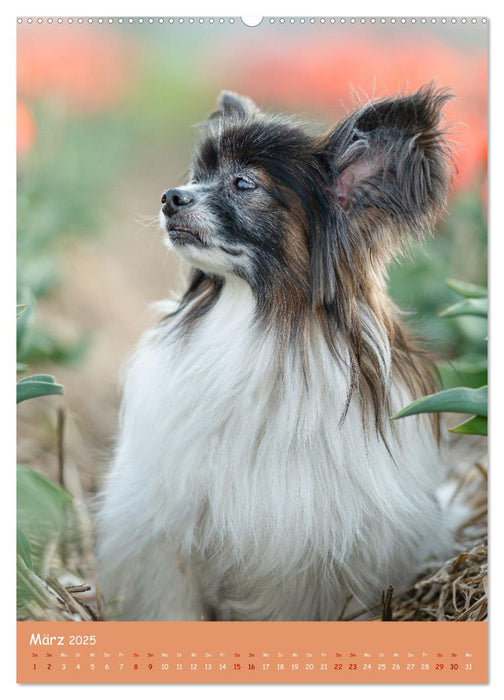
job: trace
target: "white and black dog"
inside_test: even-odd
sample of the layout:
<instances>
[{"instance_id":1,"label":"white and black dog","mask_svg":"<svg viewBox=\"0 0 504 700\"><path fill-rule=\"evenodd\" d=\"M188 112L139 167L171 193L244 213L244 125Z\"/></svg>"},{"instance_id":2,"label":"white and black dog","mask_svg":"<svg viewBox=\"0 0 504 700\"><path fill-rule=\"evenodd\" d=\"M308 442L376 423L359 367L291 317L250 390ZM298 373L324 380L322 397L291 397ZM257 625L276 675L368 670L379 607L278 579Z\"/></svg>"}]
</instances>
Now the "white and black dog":
<instances>
[{"instance_id":1,"label":"white and black dog","mask_svg":"<svg viewBox=\"0 0 504 700\"><path fill-rule=\"evenodd\" d=\"M102 590L106 600L120 599L122 619L141 620L330 620L377 604L388 585L405 588L428 561L449 557L454 547L446 515L435 495L446 474L438 448L437 423L424 415L392 423L389 416L416 397L434 391L427 357L411 340L385 288L385 265L406 246L408 237L420 238L444 209L450 182L451 158L440 122L447 94L429 85L417 92L366 104L322 137L290 118L262 113L250 99L223 92L217 109L205 123L188 184L164 192L160 217L167 245L192 265L191 280L174 310L142 339L126 376L120 434L99 512L99 554Z\"/></svg>"}]
</instances>

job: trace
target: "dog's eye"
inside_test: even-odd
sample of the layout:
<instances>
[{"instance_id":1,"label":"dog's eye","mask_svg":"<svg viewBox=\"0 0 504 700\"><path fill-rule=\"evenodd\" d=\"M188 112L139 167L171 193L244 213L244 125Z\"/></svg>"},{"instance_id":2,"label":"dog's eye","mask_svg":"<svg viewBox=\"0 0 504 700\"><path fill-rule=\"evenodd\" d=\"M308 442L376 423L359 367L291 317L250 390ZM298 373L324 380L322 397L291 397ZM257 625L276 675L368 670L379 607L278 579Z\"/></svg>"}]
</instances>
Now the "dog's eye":
<instances>
[{"instance_id":1,"label":"dog's eye","mask_svg":"<svg viewBox=\"0 0 504 700\"><path fill-rule=\"evenodd\" d=\"M240 176L234 179L234 185L237 190L243 191L257 188L256 187L256 184L252 181L250 179L246 178Z\"/></svg>"}]
</instances>

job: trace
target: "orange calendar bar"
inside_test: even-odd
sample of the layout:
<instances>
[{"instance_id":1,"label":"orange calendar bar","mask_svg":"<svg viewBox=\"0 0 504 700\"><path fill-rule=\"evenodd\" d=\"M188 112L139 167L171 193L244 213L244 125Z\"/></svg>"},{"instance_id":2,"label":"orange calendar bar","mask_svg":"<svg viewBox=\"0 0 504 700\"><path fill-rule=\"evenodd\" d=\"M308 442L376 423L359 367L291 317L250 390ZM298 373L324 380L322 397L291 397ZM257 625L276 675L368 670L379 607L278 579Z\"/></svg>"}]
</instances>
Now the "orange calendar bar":
<instances>
[{"instance_id":1,"label":"orange calendar bar","mask_svg":"<svg viewBox=\"0 0 504 700\"><path fill-rule=\"evenodd\" d=\"M18 622L17 627L18 683L367 683L487 683L487 622L481 622L251 622L247 623L205 622Z\"/></svg>"}]
</instances>

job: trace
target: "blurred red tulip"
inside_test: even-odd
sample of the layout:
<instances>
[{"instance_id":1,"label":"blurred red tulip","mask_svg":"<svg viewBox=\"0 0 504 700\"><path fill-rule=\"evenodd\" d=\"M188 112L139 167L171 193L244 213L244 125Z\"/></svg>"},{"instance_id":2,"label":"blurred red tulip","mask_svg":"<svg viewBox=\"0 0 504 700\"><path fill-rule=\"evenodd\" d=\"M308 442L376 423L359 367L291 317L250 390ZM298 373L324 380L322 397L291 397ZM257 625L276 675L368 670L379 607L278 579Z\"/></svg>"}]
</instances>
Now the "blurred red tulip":
<instances>
[{"instance_id":1,"label":"blurred red tulip","mask_svg":"<svg viewBox=\"0 0 504 700\"><path fill-rule=\"evenodd\" d=\"M18 80L18 92L22 97L37 98L63 98L72 109L83 111L103 110L114 104L121 95L128 83L130 50L128 45L114 32L105 27L93 28L75 25L23 25L18 28L17 60Z\"/></svg>"},{"instance_id":2,"label":"blurred red tulip","mask_svg":"<svg viewBox=\"0 0 504 700\"><path fill-rule=\"evenodd\" d=\"M465 189L484 179L486 171L487 131L487 69L486 52L462 46L456 47L431 37L421 39L414 34L400 40L389 37L385 40L362 35L358 38L304 40L298 36L285 41L255 43L236 51L226 45L222 69L216 77L231 89L247 93L259 102L294 111L302 110L308 114L317 113L332 120L340 118L352 107L353 95L360 101L402 91L412 91L433 80L440 87L446 87L457 97L447 105L446 111L458 172L454 182L455 189ZM228 62L230 53L234 56L233 63Z\"/></svg>"},{"instance_id":3,"label":"blurred red tulip","mask_svg":"<svg viewBox=\"0 0 504 700\"><path fill-rule=\"evenodd\" d=\"M28 152L31 148L36 138L36 125L31 111L27 105L18 99L17 104L17 137L16 146L17 154L21 156Z\"/></svg>"}]
</instances>

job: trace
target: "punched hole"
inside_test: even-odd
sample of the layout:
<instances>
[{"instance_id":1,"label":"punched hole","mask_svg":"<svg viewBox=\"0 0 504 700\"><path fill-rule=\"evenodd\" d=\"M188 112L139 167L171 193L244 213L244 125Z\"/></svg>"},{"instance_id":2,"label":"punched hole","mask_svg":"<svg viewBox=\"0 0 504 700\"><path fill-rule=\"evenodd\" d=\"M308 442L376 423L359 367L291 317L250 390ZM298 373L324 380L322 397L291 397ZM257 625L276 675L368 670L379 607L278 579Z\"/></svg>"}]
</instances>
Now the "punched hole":
<instances>
[{"instance_id":1,"label":"punched hole","mask_svg":"<svg viewBox=\"0 0 504 700\"><path fill-rule=\"evenodd\" d=\"M247 26L252 27L258 26L262 21L263 17L256 17L248 16L246 17L242 17L241 19L243 23Z\"/></svg>"}]
</instances>

